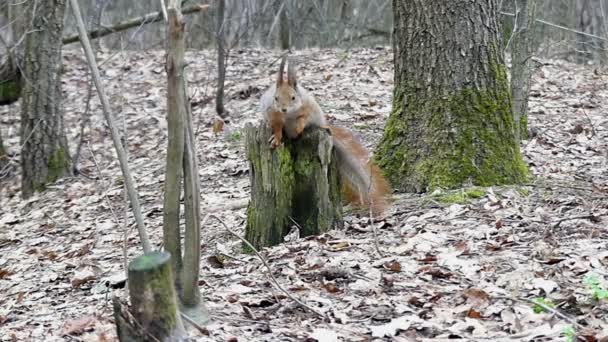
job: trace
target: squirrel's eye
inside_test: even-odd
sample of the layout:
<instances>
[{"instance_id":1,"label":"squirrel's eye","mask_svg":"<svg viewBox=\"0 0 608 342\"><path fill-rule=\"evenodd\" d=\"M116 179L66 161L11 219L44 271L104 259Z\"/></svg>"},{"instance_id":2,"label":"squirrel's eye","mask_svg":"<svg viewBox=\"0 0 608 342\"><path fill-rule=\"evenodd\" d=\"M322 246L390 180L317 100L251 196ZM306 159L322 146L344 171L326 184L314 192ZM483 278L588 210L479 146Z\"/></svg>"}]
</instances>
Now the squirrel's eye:
<instances>
[{"instance_id":1,"label":"squirrel's eye","mask_svg":"<svg viewBox=\"0 0 608 342\"><path fill-rule=\"evenodd\" d=\"M278 101L278 97L279 96L275 97L275 101Z\"/></svg>"},{"instance_id":2,"label":"squirrel's eye","mask_svg":"<svg viewBox=\"0 0 608 342\"><path fill-rule=\"evenodd\" d=\"M295 96L292 96L292 101L295 100Z\"/></svg>"}]
</instances>

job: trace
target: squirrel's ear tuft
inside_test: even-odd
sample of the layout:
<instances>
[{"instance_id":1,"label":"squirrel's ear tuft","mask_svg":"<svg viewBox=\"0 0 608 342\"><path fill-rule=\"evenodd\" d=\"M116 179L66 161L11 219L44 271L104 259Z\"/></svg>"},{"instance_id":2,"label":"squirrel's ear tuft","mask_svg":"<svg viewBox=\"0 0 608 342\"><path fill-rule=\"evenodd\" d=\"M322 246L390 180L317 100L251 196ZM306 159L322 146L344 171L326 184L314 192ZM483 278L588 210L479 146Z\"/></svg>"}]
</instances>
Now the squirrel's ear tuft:
<instances>
[{"instance_id":1,"label":"squirrel's ear tuft","mask_svg":"<svg viewBox=\"0 0 608 342\"><path fill-rule=\"evenodd\" d=\"M297 85L296 72L296 68L294 58L290 58L289 61L287 74L288 72L288 83L291 87L295 89Z\"/></svg>"},{"instance_id":2,"label":"squirrel's ear tuft","mask_svg":"<svg viewBox=\"0 0 608 342\"><path fill-rule=\"evenodd\" d=\"M277 78L277 86L280 86L283 82L283 74L285 66L287 59L286 55L284 55L281 60L280 67L279 65L279 70Z\"/></svg>"}]
</instances>

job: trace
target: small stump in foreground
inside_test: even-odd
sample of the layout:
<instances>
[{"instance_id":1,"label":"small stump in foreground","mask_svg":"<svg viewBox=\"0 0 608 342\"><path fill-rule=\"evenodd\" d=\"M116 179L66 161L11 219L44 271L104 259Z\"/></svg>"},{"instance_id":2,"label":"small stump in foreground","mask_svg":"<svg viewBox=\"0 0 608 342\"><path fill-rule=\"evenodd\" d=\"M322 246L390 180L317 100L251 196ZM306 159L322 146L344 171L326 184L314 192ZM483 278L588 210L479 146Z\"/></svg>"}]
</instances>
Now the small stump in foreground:
<instances>
[{"instance_id":1,"label":"small stump in foreground","mask_svg":"<svg viewBox=\"0 0 608 342\"><path fill-rule=\"evenodd\" d=\"M119 340L123 342L128 341L186 341L186 335L179 314L170 262L170 254L163 252L152 252L139 257L130 262L128 269L128 282L131 304L130 315L124 312L117 300L114 301L114 314L116 322Z\"/></svg>"},{"instance_id":2,"label":"small stump in foreground","mask_svg":"<svg viewBox=\"0 0 608 342\"><path fill-rule=\"evenodd\" d=\"M307 129L299 139L293 140L286 138L283 145L271 151L269 140L271 133L267 123L263 122L256 127L250 124L245 127L246 153L250 163L251 197L247 213L246 239L256 248L275 245L282 242L284 236L288 234L292 226L298 225L301 236L318 235L336 226L343 227L342 214L341 191L334 155L331 135L324 129Z\"/></svg>"}]
</instances>

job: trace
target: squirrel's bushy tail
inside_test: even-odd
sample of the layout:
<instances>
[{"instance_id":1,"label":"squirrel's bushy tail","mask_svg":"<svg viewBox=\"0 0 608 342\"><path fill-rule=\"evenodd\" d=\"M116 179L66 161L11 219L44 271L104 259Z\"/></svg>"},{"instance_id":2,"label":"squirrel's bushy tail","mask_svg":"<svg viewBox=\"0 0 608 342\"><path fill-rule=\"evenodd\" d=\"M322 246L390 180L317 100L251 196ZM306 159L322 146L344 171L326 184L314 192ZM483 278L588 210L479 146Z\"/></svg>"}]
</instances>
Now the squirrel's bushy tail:
<instances>
[{"instance_id":1,"label":"squirrel's bushy tail","mask_svg":"<svg viewBox=\"0 0 608 342\"><path fill-rule=\"evenodd\" d=\"M356 139L351 132L343 128L334 126L329 126L331 132L336 152L337 163L343 187L343 191L347 201L355 205L371 208L374 214L380 214L387 208L387 196L390 190L390 186L377 165L370 160L368 152Z\"/></svg>"}]
</instances>

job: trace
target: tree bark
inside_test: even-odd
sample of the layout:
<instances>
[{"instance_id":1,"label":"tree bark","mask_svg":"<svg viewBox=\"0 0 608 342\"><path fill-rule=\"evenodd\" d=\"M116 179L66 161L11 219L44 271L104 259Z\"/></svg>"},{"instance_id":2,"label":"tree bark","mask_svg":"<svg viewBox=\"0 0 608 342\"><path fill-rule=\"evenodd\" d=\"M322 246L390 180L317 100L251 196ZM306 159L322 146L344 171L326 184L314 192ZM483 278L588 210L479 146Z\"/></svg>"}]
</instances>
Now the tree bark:
<instances>
[{"instance_id":1,"label":"tree bark","mask_svg":"<svg viewBox=\"0 0 608 342\"><path fill-rule=\"evenodd\" d=\"M280 45L282 50L290 50L291 45L290 42L290 27L288 18L287 14L288 10L289 1L283 1L281 6L279 7L281 11L279 15L280 15L279 21L279 31Z\"/></svg>"},{"instance_id":2,"label":"tree bark","mask_svg":"<svg viewBox=\"0 0 608 342\"><path fill-rule=\"evenodd\" d=\"M290 232L290 228L295 225L299 227L301 236L318 235L336 226L342 227L342 214L341 191L337 170L334 160L332 139L327 132L319 129L306 131L302 137L296 140L285 140L283 146L271 151L268 141L271 133L267 123L263 122L256 128L249 124L245 129L247 157L250 162L251 198L247 213L246 239L256 248L275 245L283 241L284 236Z\"/></svg>"},{"instance_id":3,"label":"tree bark","mask_svg":"<svg viewBox=\"0 0 608 342\"><path fill-rule=\"evenodd\" d=\"M186 334L179 314L175 291L173 285L173 276L170 264L170 254L162 252L151 252L135 259L129 263L128 285L132 307L130 311L131 315L125 314L117 301L114 302L114 314L116 321L118 335L120 342L131 341L186 341Z\"/></svg>"},{"instance_id":4,"label":"tree bark","mask_svg":"<svg viewBox=\"0 0 608 342\"><path fill-rule=\"evenodd\" d=\"M395 83L393 98L393 108L376 154L379 163L396 189L419 192L439 188L453 188L465 184L488 185L523 182L527 176L527 168L523 161L515 134L510 93L506 70L503 60L498 17L497 0L454 1L434 0L393 0Z\"/></svg>"},{"instance_id":5,"label":"tree bark","mask_svg":"<svg viewBox=\"0 0 608 342\"><path fill-rule=\"evenodd\" d=\"M225 117L224 98L225 74L226 70L225 65L226 59L224 27L225 0L218 0L216 29L217 52L218 80L216 96L216 111L217 115L223 118Z\"/></svg>"},{"instance_id":6,"label":"tree bark","mask_svg":"<svg viewBox=\"0 0 608 342\"><path fill-rule=\"evenodd\" d=\"M16 60L18 55L14 53L8 53L2 64L0 66L0 105L8 105L18 101L21 96L22 87L23 85L21 72L17 66L22 61Z\"/></svg>"},{"instance_id":7,"label":"tree bark","mask_svg":"<svg viewBox=\"0 0 608 342\"><path fill-rule=\"evenodd\" d=\"M180 275L183 266L181 240L179 220L180 214L180 197L182 186L185 135L186 100L182 83L184 75L185 62L184 57L185 51L183 22L175 17L171 8L171 19L168 23L168 43L166 64L167 80L167 109L168 139L164 193L163 218L163 237L164 247L172 256L172 268L176 275L175 280L178 294L182 288Z\"/></svg>"},{"instance_id":8,"label":"tree bark","mask_svg":"<svg viewBox=\"0 0 608 342\"><path fill-rule=\"evenodd\" d=\"M580 31L602 37L606 37L605 27L606 23L604 14L602 13L603 7L600 0L578 0L576 3L576 10L575 12L577 16L576 20L577 28ZM606 55L604 51L604 41L581 34L576 34L577 56L577 63L598 62L604 62Z\"/></svg>"},{"instance_id":9,"label":"tree bark","mask_svg":"<svg viewBox=\"0 0 608 342\"><path fill-rule=\"evenodd\" d=\"M528 102L532 70L530 61L534 51L533 46L532 28L534 27L536 8L536 0L515 0L515 7L516 13L512 44L511 90L513 101L513 105L515 132L518 141L527 137Z\"/></svg>"},{"instance_id":10,"label":"tree bark","mask_svg":"<svg viewBox=\"0 0 608 342\"><path fill-rule=\"evenodd\" d=\"M180 300L191 317L201 325L209 319L207 311L201 303L199 285L201 243L200 236L200 181L198 177L198 163L195 144L190 107L187 94L185 67L185 25L178 0L171 0L167 8L168 18L168 35L167 68L168 85L167 100L168 112L169 144L167 152L167 171L165 183L164 216L163 234L165 243L165 248L173 254L172 266L176 276L175 281ZM182 181L182 174L184 191L185 227L183 257L182 252L179 221L180 205L180 193Z\"/></svg>"},{"instance_id":11,"label":"tree bark","mask_svg":"<svg viewBox=\"0 0 608 342\"><path fill-rule=\"evenodd\" d=\"M4 169L8 163L9 161L6 149L5 148L2 137L1 130L0 133L0 176L1 178L5 170Z\"/></svg>"},{"instance_id":12,"label":"tree bark","mask_svg":"<svg viewBox=\"0 0 608 342\"><path fill-rule=\"evenodd\" d=\"M23 78L30 81L25 83L22 90L21 117L21 127L20 132L22 148L21 158L22 176L22 197L28 198L36 191L44 190L45 186L70 173L70 161L61 108L61 100L63 96L61 90L61 37L63 29L63 22L66 5L66 0L50 0L46 2L36 1L29 1L25 14L33 25L27 34L23 67Z\"/></svg>"},{"instance_id":13,"label":"tree bark","mask_svg":"<svg viewBox=\"0 0 608 342\"><path fill-rule=\"evenodd\" d=\"M25 38L24 36L28 26L31 21L31 17L27 15L24 15L28 9L28 1L17 0L9 1L10 5L8 7L11 32L12 45L16 45L20 42Z\"/></svg>"}]
</instances>

